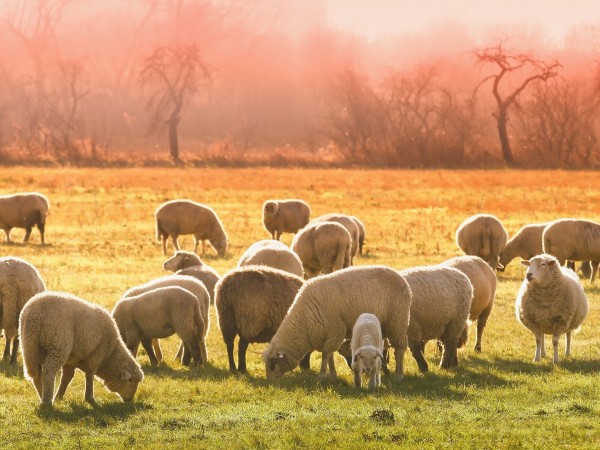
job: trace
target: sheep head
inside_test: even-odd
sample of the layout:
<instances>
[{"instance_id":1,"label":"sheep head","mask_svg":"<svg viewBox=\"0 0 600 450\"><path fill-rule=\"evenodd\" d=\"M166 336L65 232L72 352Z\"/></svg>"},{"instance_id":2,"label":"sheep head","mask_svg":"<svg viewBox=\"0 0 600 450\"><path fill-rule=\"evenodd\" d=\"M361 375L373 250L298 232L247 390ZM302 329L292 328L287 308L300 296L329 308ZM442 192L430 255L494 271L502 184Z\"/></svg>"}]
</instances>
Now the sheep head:
<instances>
[{"instance_id":1,"label":"sheep head","mask_svg":"<svg viewBox=\"0 0 600 450\"><path fill-rule=\"evenodd\" d=\"M541 254L530 259L521 261L522 265L527 267L526 278L527 281L532 284L545 285L549 283L554 277L555 279L557 273L560 273L560 268L556 258L547 254Z\"/></svg>"},{"instance_id":2,"label":"sheep head","mask_svg":"<svg viewBox=\"0 0 600 450\"><path fill-rule=\"evenodd\" d=\"M198 266L203 264L202 260L195 254L191 252L181 250L178 251L170 258L163 264L164 269L173 272L193 266Z\"/></svg>"},{"instance_id":3,"label":"sheep head","mask_svg":"<svg viewBox=\"0 0 600 450\"><path fill-rule=\"evenodd\" d=\"M282 377L284 373L293 369L295 365L282 349L278 351L268 347L263 355L263 359L265 363L266 377L268 381L274 381Z\"/></svg>"},{"instance_id":4,"label":"sheep head","mask_svg":"<svg viewBox=\"0 0 600 450\"><path fill-rule=\"evenodd\" d=\"M263 208L263 216L275 216L279 214L279 208L277 202L272 201L268 201L264 203Z\"/></svg>"},{"instance_id":5,"label":"sheep head","mask_svg":"<svg viewBox=\"0 0 600 450\"><path fill-rule=\"evenodd\" d=\"M376 373L380 371L384 357L381 350L373 346L365 346L359 348L355 351L351 367L354 372L360 376L362 373L366 373L370 376L374 372Z\"/></svg>"}]
</instances>

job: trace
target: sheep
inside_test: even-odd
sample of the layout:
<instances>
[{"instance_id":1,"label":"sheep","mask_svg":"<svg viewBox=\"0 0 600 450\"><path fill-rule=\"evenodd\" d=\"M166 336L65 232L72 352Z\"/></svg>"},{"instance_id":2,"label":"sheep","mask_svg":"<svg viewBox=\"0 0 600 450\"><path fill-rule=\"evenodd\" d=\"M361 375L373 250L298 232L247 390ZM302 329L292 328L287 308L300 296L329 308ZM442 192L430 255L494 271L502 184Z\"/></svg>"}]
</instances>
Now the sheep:
<instances>
[{"instance_id":1,"label":"sheep","mask_svg":"<svg viewBox=\"0 0 600 450\"><path fill-rule=\"evenodd\" d=\"M213 209L205 205L188 200L172 200L164 203L158 207L155 213L157 237L158 242L162 240L163 255L166 255L166 241L170 235L175 249L179 250L178 240L179 235L193 234L195 238L194 252L197 252L198 243L202 240L202 253L205 254L205 240L209 241L220 257L224 257L227 247L227 238L221 222Z\"/></svg>"},{"instance_id":2,"label":"sheep","mask_svg":"<svg viewBox=\"0 0 600 450\"><path fill-rule=\"evenodd\" d=\"M249 343L261 343L268 342L273 336L287 312L303 282L302 278L284 271L264 266L244 266L230 271L218 282L216 288L215 300L218 321L227 349L230 372L236 372L236 367L233 355L235 338L239 335L238 352L238 364L237 371L246 373L246 351Z\"/></svg>"},{"instance_id":3,"label":"sheep","mask_svg":"<svg viewBox=\"0 0 600 450\"><path fill-rule=\"evenodd\" d=\"M496 274L485 261L476 256L459 256L448 260L442 263L442 265L455 268L464 273L469 279L473 287L473 299L470 310L469 319L472 323L477 319L477 335L475 347L476 352L482 352L482 335L488 319L493 307L497 283Z\"/></svg>"},{"instance_id":4,"label":"sheep","mask_svg":"<svg viewBox=\"0 0 600 450\"><path fill-rule=\"evenodd\" d=\"M73 378L76 367L85 373L85 399L89 404L95 405L93 382L95 375L102 379L107 389L118 394L124 402L132 401L139 383L143 381L143 373L139 365L132 356L121 338L114 320L104 308L70 294L57 292L44 292L36 295L25 305L20 316L21 351L23 356L25 377L33 383L43 407L51 407L54 400L62 399L68 386ZM60 386L53 400L55 376L62 366L62 374Z\"/></svg>"},{"instance_id":5,"label":"sheep","mask_svg":"<svg viewBox=\"0 0 600 450\"><path fill-rule=\"evenodd\" d=\"M44 239L45 223L49 208L49 200L43 195L36 192L30 192L0 196L0 228L5 231L7 242L11 243L10 236L10 232L12 228L24 228L26 233L23 239L24 244L28 242L33 227L35 224L40 232L41 244L45 243Z\"/></svg>"},{"instance_id":6,"label":"sheep","mask_svg":"<svg viewBox=\"0 0 600 450\"><path fill-rule=\"evenodd\" d=\"M489 264L492 269L502 268L499 262L499 255L505 246L508 239L508 234L497 217L486 214L477 214L467 219L457 228L456 235L456 241L458 246L465 254L470 255L479 256Z\"/></svg>"},{"instance_id":7,"label":"sheep","mask_svg":"<svg viewBox=\"0 0 600 450\"><path fill-rule=\"evenodd\" d=\"M210 298L207 290L203 283L196 279L190 276L180 275L168 275L131 288L124 293L121 298L133 297L160 287L173 286L178 286L189 291L196 296L200 306L201 317L204 322L204 339L200 341L201 353L204 362L207 361L206 337L209 331L210 323L209 306L210 308ZM155 350L148 355L151 361L155 360L159 362L162 360L162 353L158 339L152 339L152 346ZM191 356L187 350L186 346L182 343L175 358L179 358L183 351L182 361L185 365L189 364ZM147 352L150 347L149 343L142 339L142 345Z\"/></svg>"},{"instance_id":8,"label":"sheep","mask_svg":"<svg viewBox=\"0 0 600 450\"><path fill-rule=\"evenodd\" d=\"M577 332L587 315L589 307L582 285L575 273L570 269L560 266L557 258L548 254L542 254L521 262L527 269L526 276L517 295L515 309L517 320L523 325L534 333L536 341L536 348L534 362L539 362L541 357L545 357L544 340L544 334L552 334L553 347L554 351L553 359L554 363L559 363L558 346L560 336L566 333L566 346L565 357L571 356L571 336L573 331Z\"/></svg>"},{"instance_id":9,"label":"sheep","mask_svg":"<svg viewBox=\"0 0 600 450\"><path fill-rule=\"evenodd\" d=\"M309 223L311 211L309 206L302 200L291 199L289 200L268 200L263 203L263 223L265 228L271 235L272 239L279 240L283 232L296 233Z\"/></svg>"},{"instance_id":10,"label":"sheep","mask_svg":"<svg viewBox=\"0 0 600 450\"><path fill-rule=\"evenodd\" d=\"M284 244L276 240L261 240L251 245L244 253L241 257L238 263L238 267L253 265L263 265L286 271L295 275L302 277L303 273L302 263L299 257Z\"/></svg>"},{"instance_id":11,"label":"sheep","mask_svg":"<svg viewBox=\"0 0 600 450\"><path fill-rule=\"evenodd\" d=\"M457 348L461 347L466 343L469 329L468 318L473 298L473 287L467 276L457 269L437 265L411 268L399 271L409 285L412 293L412 300L410 308L410 317L407 334L409 348L418 365L420 372L428 372L428 365L424 357L424 350L426 342L433 339L439 340L443 345L443 352L440 368L447 369L458 365Z\"/></svg>"},{"instance_id":12,"label":"sheep","mask_svg":"<svg viewBox=\"0 0 600 450\"><path fill-rule=\"evenodd\" d=\"M592 266L592 273L590 281L594 282L598 269L598 263L600 260L600 223L581 219L559 219L548 224L544 230L542 236L544 253L554 255L562 267L566 260L579 261L593 261Z\"/></svg>"},{"instance_id":13,"label":"sheep","mask_svg":"<svg viewBox=\"0 0 600 450\"><path fill-rule=\"evenodd\" d=\"M366 236L366 232L364 224L356 217L354 216L350 216L351 218L356 224L358 228L358 252L361 256L363 253L363 248Z\"/></svg>"},{"instance_id":14,"label":"sheep","mask_svg":"<svg viewBox=\"0 0 600 450\"><path fill-rule=\"evenodd\" d=\"M18 320L20 312L28 301L35 295L46 290L45 285L38 271L29 262L17 257L4 257L0 259L0 329L4 329L4 334L6 341L3 357L4 361L10 359L10 365L16 364L19 343L18 334ZM11 350L11 341L12 343L12 353Z\"/></svg>"},{"instance_id":15,"label":"sheep","mask_svg":"<svg viewBox=\"0 0 600 450\"><path fill-rule=\"evenodd\" d=\"M380 386L380 371L384 358L383 353L383 341L381 327L378 319L375 315L367 313L362 313L358 318L353 327L351 341L352 363L351 367L354 373L354 385L357 389L361 387L361 377L364 372L369 376L368 388L373 389Z\"/></svg>"},{"instance_id":16,"label":"sheep","mask_svg":"<svg viewBox=\"0 0 600 450\"><path fill-rule=\"evenodd\" d=\"M294 369L305 354L313 350L318 350L323 353L319 378L325 378L328 364L331 376L336 377L333 352L337 350L344 339L351 337L351 331L361 313L373 313L381 322L382 336L388 338L395 351L395 379L399 381L403 376L403 365L404 355L407 345L407 332L412 291L405 279L393 269L383 266L359 266L345 269L331 274L317 277L307 281L299 291L286 316L263 354L267 380L274 380L280 377L286 372Z\"/></svg>"},{"instance_id":17,"label":"sheep","mask_svg":"<svg viewBox=\"0 0 600 450\"><path fill-rule=\"evenodd\" d=\"M330 213L318 217L309 222L313 224L325 222L333 222L338 223L345 227L351 237L351 242L350 265L352 265L354 257L358 254L359 248L359 238L360 234L359 230L359 226L355 220L350 216L344 214L334 213Z\"/></svg>"},{"instance_id":18,"label":"sheep","mask_svg":"<svg viewBox=\"0 0 600 450\"><path fill-rule=\"evenodd\" d=\"M179 250L163 264L163 269L173 272L177 275L186 275L194 277L203 283L207 289L210 297L210 301L214 304L214 292L215 286L220 277L217 271L202 261L199 256L194 253L183 250Z\"/></svg>"},{"instance_id":19,"label":"sheep","mask_svg":"<svg viewBox=\"0 0 600 450\"><path fill-rule=\"evenodd\" d=\"M301 260L305 279L309 279L316 276L320 273L327 274L350 266L351 236L343 226L334 222L324 222L308 225L295 236L291 244L291 248L298 256Z\"/></svg>"},{"instance_id":20,"label":"sheep","mask_svg":"<svg viewBox=\"0 0 600 450\"><path fill-rule=\"evenodd\" d=\"M152 366L156 366L158 362L153 355L151 339L164 338L177 334L189 349L195 366L208 360L205 351L205 345L201 347L198 343L204 341L204 332L205 324L201 314L200 307L197 297L189 291L178 286L167 286L154 289L135 296L123 298L117 302L111 313L116 323L122 338L132 355L136 357L140 341L150 357Z\"/></svg>"}]
</instances>

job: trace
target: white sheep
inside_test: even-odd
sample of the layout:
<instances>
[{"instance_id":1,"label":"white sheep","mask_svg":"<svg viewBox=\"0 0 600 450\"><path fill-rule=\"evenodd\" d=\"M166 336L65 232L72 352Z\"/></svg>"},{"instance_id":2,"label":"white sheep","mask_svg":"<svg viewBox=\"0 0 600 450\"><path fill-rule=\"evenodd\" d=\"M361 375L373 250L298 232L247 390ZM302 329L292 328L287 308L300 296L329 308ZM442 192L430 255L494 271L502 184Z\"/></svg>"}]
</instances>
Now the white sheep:
<instances>
[{"instance_id":1,"label":"white sheep","mask_svg":"<svg viewBox=\"0 0 600 450\"><path fill-rule=\"evenodd\" d=\"M293 274L302 277L303 273L302 263L297 255L291 249L281 242L276 240L261 240L251 245L240 258L238 263L238 267L253 265L262 265L282 270Z\"/></svg>"},{"instance_id":2,"label":"white sheep","mask_svg":"<svg viewBox=\"0 0 600 450\"><path fill-rule=\"evenodd\" d=\"M272 239L279 240L283 232L296 233L309 223L311 211L309 206L303 200L290 199L288 200L268 200L263 203L263 223L265 228L271 235Z\"/></svg>"},{"instance_id":3,"label":"white sheep","mask_svg":"<svg viewBox=\"0 0 600 450\"><path fill-rule=\"evenodd\" d=\"M302 278L287 272L265 266L244 266L230 271L217 283L215 298L218 322L227 350L230 371L236 372L236 367L233 355L235 339L239 335L238 352L238 372L246 372L246 352L249 344L267 342L272 338L286 314L303 282Z\"/></svg>"},{"instance_id":4,"label":"white sheep","mask_svg":"<svg viewBox=\"0 0 600 450\"><path fill-rule=\"evenodd\" d=\"M544 230L548 223L538 223L534 224L528 224L522 227L515 235L510 238L501 252L499 262L502 267L497 270L504 271L507 265L516 257L527 260L539 254L543 253L543 246L542 235Z\"/></svg>"},{"instance_id":5,"label":"white sheep","mask_svg":"<svg viewBox=\"0 0 600 450\"><path fill-rule=\"evenodd\" d=\"M40 232L41 244L44 244L45 223L49 208L49 200L43 195L36 192L30 192L0 196L0 228L5 231L7 242L11 242L10 237L10 232L12 228L23 228L27 231L22 242L28 242L33 226L36 225Z\"/></svg>"},{"instance_id":6,"label":"white sheep","mask_svg":"<svg viewBox=\"0 0 600 450\"><path fill-rule=\"evenodd\" d=\"M194 294L189 291L178 286L167 286L154 289L135 296L123 298L117 302L111 313L116 323L124 342L135 358L141 341L149 356L153 355L151 339L166 338L176 333L189 350L195 365L206 362L208 357L205 352L206 346L198 344L204 341L204 332L205 324L201 314L198 300ZM155 367L158 363L156 358L151 358L151 364Z\"/></svg>"},{"instance_id":7,"label":"white sheep","mask_svg":"<svg viewBox=\"0 0 600 450\"><path fill-rule=\"evenodd\" d=\"M473 288L467 276L460 271L451 267L437 266L408 268L399 272L408 282L412 295L412 300L410 308L410 319L408 329L408 345L422 373L428 371L428 365L424 357L424 350L426 342L433 339L439 340L443 345L443 353L440 367L446 369L458 365L457 349L464 345L468 337L469 326L468 319L473 297Z\"/></svg>"},{"instance_id":8,"label":"white sheep","mask_svg":"<svg viewBox=\"0 0 600 450\"><path fill-rule=\"evenodd\" d=\"M528 268L525 278L517 296L515 309L517 320L534 333L536 341L535 362L539 362L541 358L545 356L544 341L544 335L549 334L553 335L554 363L559 363L558 346L560 336L566 333L566 347L565 356L570 356L571 350L571 334L579 329L587 315L589 306L582 285L575 273L570 269L562 267L554 256L546 254L542 254L521 263Z\"/></svg>"},{"instance_id":9,"label":"white sheep","mask_svg":"<svg viewBox=\"0 0 600 450\"><path fill-rule=\"evenodd\" d=\"M593 261L592 266L592 270L591 281L594 282L598 269L598 263L600 260L600 223L581 219L559 219L548 224L544 230L542 236L544 253L554 255L562 266L567 260L578 261Z\"/></svg>"},{"instance_id":10,"label":"white sheep","mask_svg":"<svg viewBox=\"0 0 600 450\"><path fill-rule=\"evenodd\" d=\"M179 250L178 236L193 234L195 238L194 252L197 252L198 243L202 240L202 253L205 254L205 240L209 241L220 257L224 257L227 246L227 238L221 222L213 209L205 205L188 200L172 200L164 203L158 207L155 213L157 237L158 242L162 240L163 254L166 255L166 240L171 237L175 250Z\"/></svg>"},{"instance_id":11,"label":"white sheep","mask_svg":"<svg viewBox=\"0 0 600 450\"><path fill-rule=\"evenodd\" d=\"M384 358L383 353L384 343L382 335L381 326L378 319L375 315L367 313L363 313L358 318L353 327L351 342L352 362L351 367L354 374L354 385L357 389L361 387L361 377L364 372L369 376L368 388L373 389L380 386L380 371Z\"/></svg>"},{"instance_id":12,"label":"white sheep","mask_svg":"<svg viewBox=\"0 0 600 450\"><path fill-rule=\"evenodd\" d=\"M508 239L508 234L499 219L493 215L485 214L477 214L467 219L457 228L456 235L456 241L458 246L465 254L470 255L478 256L485 260L493 269L502 268L499 262L499 255L505 246Z\"/></svg>"},{"instance_id":13,"label":"white sheep","mask_svg":"<svg viewBox=\"0 0 600 450\"><path fill-rule=\"evenodd\" d=\"M20 316L21 349L23 356L25 377L32 381L43 406L50 406L53 402L55 376L62 367L62 376L56 399L62 399L68 386L73 378L76 367L85 373L85 400L91 404L95 404L93 384L95 375L102 379L107 389L118 394L125 401L132 401L139 383L143 380L143 372L124 344L114 321L108 312L101 307L69 294L54 292L39 293L25 305Z\"/></svg>"},{"instance_id":14,"label":"white sheep","mask_svg":"<svg viewBox=\"0 0 600 450\"><path fill-rule=\"evenodd\" d=\"M29 262L17 257L4 257L0 259L0 329L3 329L6 341L3 359L6 360L10 358L10 363L15 365L17 358L19 342L18 335L18 318L21 311L27 302L35 295L46 290L43 280L38 271Z\"/></svg>"},{"instance_id":15,"label":"white sheep","mask_svg":"<svg viewBox=\"0 0 600 450\"><path fill-rule=\"evenodd\" d=\"M177 275L186 275L194 277L203 283L209 292L211 303L214 303L214 292L215 286L220 278L219 273L213 268L202 261L199 256L194 253L183 250L179 250L163 264L163 269L173 272Z\"/></svg>"},{"instance_id":16,"label":"white sheep","mask_svg":"<svg viewBox=\"0 0 600 450\"><path fill-rule=\"evenodd\" d=\"M267 379L272 380L279 378L286 372L294 369L305 355L314 349L323 352L319 378L325 377L328 364L331 377L336 376L333 354L340 346L343 340L351 338L351 331L361 313L373 313L380 321L383 337L388 338L395 351L395 379L400 380L403 375L403 365L404 355L407 345L407 332L411 299L411 290L406 281L399 273L388 267L382 266L361 266L349 268L314 278L306 282L297 295L286 316L263 354Z\"/></svg>"},{"instance_id":17,"label":"white sheep","mask_svg":"<svg viewBox=\"0 0 600 450\"><path fill-rule=\"evenodd\" d=\"M358 254L359 248L360 231L357 223L357 219L347 215L339 213L328 213L320 216L312 220L309 224L314 224L326 222L331 222L338 223L346 228L351 238L350 266L351 264L352 266L354 257Z\"/></svg>"},{"instance_id":18,"label":"white sheep","mask_svg":"<svg viewBox=\"0 0 600 450\"><path fill-rule=\"evenodd\" d=\"M468 319L472 322L477 321L477 337L474 351L481 352L482 348L482 335L493 307L497 284L496 274L484 260L476 256L459 256L445 261L442 265L453 267L464 273L469 279L473 287L473 298Z\"/></svg>"},{"instance_id":19,"label":"white sheep","mask_svg":"<svg viewBox=\"0 0 600 450\"><path fill-rule=\"evenodd\" d=\"M346 228L339 224L334 222L323 222L308 225L299 232L294 238L291 245L292 249L299 257L302 263L305 278L308 279L315 277L320 273L327 274L350 266L352 239Z\"/></svg>"}]
</instances>

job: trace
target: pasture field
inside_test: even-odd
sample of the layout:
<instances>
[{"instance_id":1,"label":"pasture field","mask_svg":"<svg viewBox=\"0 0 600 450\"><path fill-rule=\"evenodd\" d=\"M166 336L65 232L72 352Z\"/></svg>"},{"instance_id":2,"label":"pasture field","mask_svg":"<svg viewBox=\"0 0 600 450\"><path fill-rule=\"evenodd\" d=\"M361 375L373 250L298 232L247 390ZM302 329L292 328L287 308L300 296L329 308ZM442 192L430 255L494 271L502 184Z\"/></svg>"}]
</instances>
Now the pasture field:
<instances>
[{"instance_id":1,"label":"pasture field","mask_svg":"<svg viewBox=\"0 0 600 450\"><path fill-rule=\"evenodd\" d=\"M191 370L172 360L179 340L173 337L163 341L166 361L154 370L142 349L138 357L146 374L133 403L125 404L96 381L96 409L83 402L83 375L78 372L65 397L52 412L40 412L33 386L24 379L20 357L18 369L0 362L0 448L225 448L229 449L332 448L599 448L600 440L600 283L583 282L590 304L590 315L573 341L573 355L556 366L548 359L534 365L535 337L515 320L514 301L525 270L515 259L500 276L496 302L484 335L482 354L474 353L474 325L466 348L459 350L459 368L449 371L438 369L439 356L430 342L426 352L431 371L423 376L407 351L405 380L395 386L384 375L382 387L374 394L352 388L352 373L340 356L335 356L340 380L321 384L315 380L320 355L313 355L310 372L294 371L275 384L266 383L260 355L265 345L251 345L248 352L248 377L228 373L226 351L213 313L208 345L209 359L207 366ZM336 211L357 215L367 226L366 254L356 259L357 264L384 264L400 269L418 265L435 264L460 253L454 241L455 228L467 217L481 211L499 216L511 235L524 224L571 216L600 221L600 175L594 172L532 171L441 171L254 169L74 169L0 168L0 193L37 190L49 196L52 211L47 221L46 246L40 247L36 229L29 244L0 245L0 255L19 255L37 266L50 290L67 291L111 309L123 291L131 286L165 274L162 265L165 258L155 237L153 212L162 201L187 197L211 205L219 214L231 241L226 258L219 259L212 250L204 259L222 274L234 267L246 246L268 236L261 223L261 205L266 198L302 198L311 205L313 216ZM187 250L194 245L190 236L179 240ZM25 231L13 229L13 238L19 242Z\"/></svg>"}]
</instances>

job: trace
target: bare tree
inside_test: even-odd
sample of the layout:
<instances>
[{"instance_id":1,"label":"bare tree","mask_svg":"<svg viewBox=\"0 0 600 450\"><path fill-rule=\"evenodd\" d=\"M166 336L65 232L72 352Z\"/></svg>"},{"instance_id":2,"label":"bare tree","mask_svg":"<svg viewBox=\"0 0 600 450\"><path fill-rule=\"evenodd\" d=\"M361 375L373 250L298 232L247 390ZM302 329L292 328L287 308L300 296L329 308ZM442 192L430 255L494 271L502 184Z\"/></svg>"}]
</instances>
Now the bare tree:
<instances>
[{"instance_id":1,"label":"bare tree","mask_svg":"<svg viewBox=\"0 0 600 450\"><path fill-rule=\"evenodd\" d=\"M140 81L143 87L152 87L153 89L148 101L148 106L151 112L150 132L159 132L166 124L168 131L171 160L179 164L178 126L184 105L198 92L201 82L210 79L210 74L206 66L201 59L196 44L160 47L145 59L140 74Z\"/></svg>"},{"instance_id":2,"label":"bare tree","mask_svg":"<svg viewBox=\"0 0 600 450\"><path fill-rule=\"evenodd\" d=\"M508 110L514 103L519 95L532 83L541 81L545 82L558 75L558 69L563 66L556 60L543 61L528 54L520 53L512 53L505 49L501 43L496 46L476 50L475 55L478 63L489 63L497 67L497 73L484 78L479 85L480 86L489 80L493 80L492 91L497 104L497 111L494 116L496 120L503 158L507 165L514 166L515 162L509 139L507 127L508 123ZM501 83L512 76L521 78L510 90L508 94L501 93Z\"/></svg>"}]
</instances>

